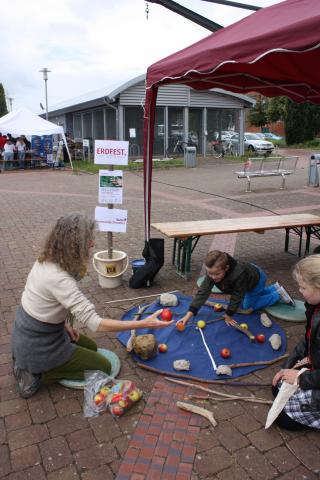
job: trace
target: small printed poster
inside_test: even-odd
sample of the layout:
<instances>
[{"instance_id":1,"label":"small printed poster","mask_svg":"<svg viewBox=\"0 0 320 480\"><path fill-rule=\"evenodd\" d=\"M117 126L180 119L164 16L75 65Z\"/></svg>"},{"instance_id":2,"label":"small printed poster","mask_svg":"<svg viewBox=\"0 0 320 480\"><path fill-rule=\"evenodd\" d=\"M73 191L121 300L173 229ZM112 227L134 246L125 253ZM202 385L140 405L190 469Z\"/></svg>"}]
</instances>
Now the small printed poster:
<instances>
[{"instance_id":1,"label":"small printed poster","mask_svg":"<svg viewBox=\"0 0 320 480\"><path fill-rule=\"evenodd\" d=\"M128 148L129 142L127 141L96 140L95 139L94 156L94 163L102 165L128 165Z\"/></svg>"},{"instance_id":2,"label":"small printed poster","mask_svg":"<svg viewBox=\"0 0 320 480\"><path fill-rule=\"evenodd\" d=\"M134 128L129 128L129 134L130 138L136 138L136 129Z\"/></svg>"},{"instance_id":3,"label":"small printed poster","mask_svg":"<svg viewBox=\"0 0 320 480\"><path fill-rule=\"evenodd\" d=\"M123 195L123 170L111 170L113 171L105 170L99 170L99 203L110 204L121 204Z\"/></svg>"},{"instance_id":4,"label":"small printed poster","mask_svg":"<svg viewBox=\"0 0 320 480\"><path fill-rule=\"evenodd\" d=\"M99 231L112 232L116 232L125 233L127 225L127 210L113 209L109 209L105 207L101 207L97 206L95 209L95 220L97 224Z\"/></svg>"}]
</instances>

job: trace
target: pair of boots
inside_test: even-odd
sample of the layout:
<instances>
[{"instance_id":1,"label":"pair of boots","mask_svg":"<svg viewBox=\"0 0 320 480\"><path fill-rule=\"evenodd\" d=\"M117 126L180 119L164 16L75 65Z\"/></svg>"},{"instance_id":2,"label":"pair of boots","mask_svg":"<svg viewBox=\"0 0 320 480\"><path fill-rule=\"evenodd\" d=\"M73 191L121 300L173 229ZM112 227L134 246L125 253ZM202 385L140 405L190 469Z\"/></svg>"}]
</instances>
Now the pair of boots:
<instances>
[{"instance_id":1,"label":"pair of boots","mask_svg":"<svg viewBox=\"0 0 320 480\"><path fill-rule=\"evenodd\" d=\"M28 398L35 394L39 389L41 385L41 374L33 374L24 369L20 369L16 364L15 359L13 359L13 373L17 383L17 388L19 393L22 398Z\"/></svg>"}]
</instances>

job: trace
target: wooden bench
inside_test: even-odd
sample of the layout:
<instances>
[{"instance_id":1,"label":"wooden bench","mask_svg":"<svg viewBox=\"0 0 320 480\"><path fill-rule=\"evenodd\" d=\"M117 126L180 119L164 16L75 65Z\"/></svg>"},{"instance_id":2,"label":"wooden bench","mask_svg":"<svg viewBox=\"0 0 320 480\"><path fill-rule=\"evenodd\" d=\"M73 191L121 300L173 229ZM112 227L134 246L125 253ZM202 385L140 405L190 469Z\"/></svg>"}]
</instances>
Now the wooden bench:
<instances>
[{"instance_id":1,"label":"wooden bench","mask_svg":"<svg viewBox=\"0 0 320 480\"><path fill-rule=\"evenodd\" d=\"M248 232L253 232L263 234L266 230L281 229L285 229L285 246L284 250L288 253L290 233L298 235L299 239L299 248L298 255L301 256L303 233L306 232L306 243L305 250L308 254L310 243L310 237L320 231L320 217L312 214L290 214L288 215L282 215L235 218L212 220L157 223L152 224L151 226L166 236L174 239L174 243L172 263L176 265L177 273L186 278L190 272L192 254L201 236L208 235Z\"/></svg>"},{"instance_id":2,"label":"wooden bench","mask_svg":"<svg viewBox=\"0 0 320 480\"><path fill-rule=\"evenodd\" d=\"M299 156L289 156L285 157L269 157L249 158L244 164L244 170L235 172L238 176L238 178L247 178L247 184L245 192L251 192L251 178L256 177L268 177L281 176L282 178L280 189L285 189L285 180L286 176L294 173L296 169Z\"/></svg>"}]
</instances>

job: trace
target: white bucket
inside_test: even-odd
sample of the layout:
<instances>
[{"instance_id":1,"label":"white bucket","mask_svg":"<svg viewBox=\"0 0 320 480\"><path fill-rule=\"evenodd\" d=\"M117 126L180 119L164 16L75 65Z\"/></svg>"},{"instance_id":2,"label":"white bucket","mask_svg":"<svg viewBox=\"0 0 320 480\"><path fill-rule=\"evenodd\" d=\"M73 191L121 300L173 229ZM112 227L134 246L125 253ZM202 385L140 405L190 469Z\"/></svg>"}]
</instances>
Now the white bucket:
<instances>
[{"instance_id":1,"label":"white bucket","mask_svg":"<svg viewBox=\"0 0 320 480\"><path fill-rule=\"evenodd\" d=\"M113 250L113 257L111 258L108 257L108 250L95 253L92 260L94 268L98 274L99 279L99 283L102 288L114 288L119 286L122 282L122 276L127 269L129 262L128 257L126 253L121 251Z\"/></svg>"}]
</instances>

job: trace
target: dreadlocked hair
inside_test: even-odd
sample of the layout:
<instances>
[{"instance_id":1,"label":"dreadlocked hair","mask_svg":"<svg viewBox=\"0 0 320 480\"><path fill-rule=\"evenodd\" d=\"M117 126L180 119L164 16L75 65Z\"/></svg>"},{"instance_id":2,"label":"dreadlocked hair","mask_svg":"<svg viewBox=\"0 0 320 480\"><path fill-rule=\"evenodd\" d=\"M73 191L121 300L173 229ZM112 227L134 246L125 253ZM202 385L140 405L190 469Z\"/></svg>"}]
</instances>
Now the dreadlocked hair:
<instances>
[{"instance_id":1,"label":"dreadlocked hair","mask_svg":"<svg viewBox=\"0 0 320 480\"><path fill-rule=\"evenodd\" d=\"M61 268L69 273L73 278L80 279L86 274L86 267L89 256L90 241L93 241L94 221L82 214L78 213L72 213L63 216L58 219L56 224L46 239L43 249L37 260L41 263L48 261L58 264Z\"/></svg>"}]
</instances>

